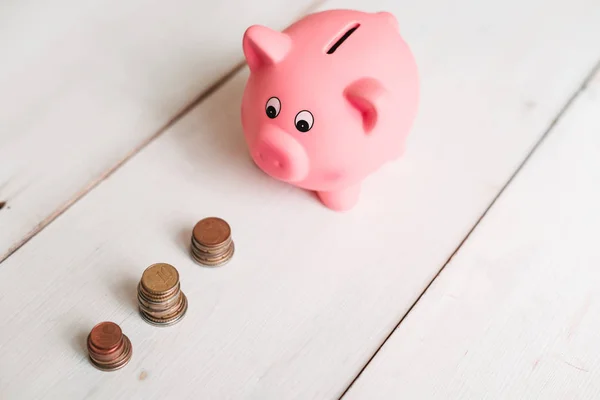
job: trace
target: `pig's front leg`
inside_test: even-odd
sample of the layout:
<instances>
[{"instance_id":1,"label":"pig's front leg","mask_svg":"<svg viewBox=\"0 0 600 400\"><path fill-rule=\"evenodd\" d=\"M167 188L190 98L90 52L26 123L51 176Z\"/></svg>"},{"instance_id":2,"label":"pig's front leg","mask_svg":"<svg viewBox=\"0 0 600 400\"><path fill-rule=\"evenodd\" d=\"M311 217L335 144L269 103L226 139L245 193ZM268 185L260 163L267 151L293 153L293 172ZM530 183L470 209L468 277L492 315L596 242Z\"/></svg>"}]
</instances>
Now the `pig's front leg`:
<instances>
[{"instance_id":1,"label":"pig's front leg","mask_svg":"<svg viewBox=\"0 0 600 400\"><path fill-rule=\"evenodd\" d=\"M323 204L334 211L347 211L354 207L358 201L361 188L359 184L341 190L333 191L321 191L317 192L318 195Z\"/></svg>"}]
</instances>

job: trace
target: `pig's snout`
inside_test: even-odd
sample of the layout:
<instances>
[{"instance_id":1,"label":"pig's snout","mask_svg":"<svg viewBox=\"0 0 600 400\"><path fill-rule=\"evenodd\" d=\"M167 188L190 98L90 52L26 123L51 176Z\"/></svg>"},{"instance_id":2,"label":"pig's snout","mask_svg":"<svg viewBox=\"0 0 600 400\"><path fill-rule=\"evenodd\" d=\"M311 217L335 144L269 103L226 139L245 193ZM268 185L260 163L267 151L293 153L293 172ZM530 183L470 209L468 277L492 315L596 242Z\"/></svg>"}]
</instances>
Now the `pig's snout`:
<instances>
[{"instance_id":1,"label":"pig's snout","mask_svg":"<svg viewBox=\"0 0 600 400\"><path fill-rule=\"evenodd\" d=\"M302 180L308 175L309 169L309 161L308 156L300 143L290 135L279 128L273 126L269 126L262 129L259 134L255 147L253 157L258 166L268 174L277 179L288 182L297 182Z\"/></svg>"}]
</instances>

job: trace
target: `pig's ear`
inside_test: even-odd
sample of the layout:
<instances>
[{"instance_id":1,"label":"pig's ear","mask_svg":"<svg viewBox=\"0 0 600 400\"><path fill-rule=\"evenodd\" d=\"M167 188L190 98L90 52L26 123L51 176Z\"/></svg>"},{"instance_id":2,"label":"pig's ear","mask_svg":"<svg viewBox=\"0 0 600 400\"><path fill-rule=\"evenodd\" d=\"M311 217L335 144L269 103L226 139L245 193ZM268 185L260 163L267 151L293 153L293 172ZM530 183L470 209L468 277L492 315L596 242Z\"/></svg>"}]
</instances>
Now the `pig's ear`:
<instances>
[{"instance_id":1,"label":"pig's ear","mask_svg":"<svg viewBox=\"0 0 600 400\"><path fill-rule=\"evenodd\" d=\"M396 30L399 31L399 24L397 19L392 13L384 11L380 11L382 12L377 12L376 15L380 18L386 23L387 23L391 26Z\"/></svg>"},{"instance_id":2,"label":"pig's ear","mask_svg":"<svg viewBox=\"0 0 600 400\"><path fill-rule=\"evenodd\" d=\"M345 89L344 96L350 103L354 107L360 112L362 119L365 133L369 134L377 124L379 116L383 105L386 100L387 93L383 86L378 80L371 78L363 78L352 83Z\"/></svg>"},{"instance_id":3,"label":"pig's ear","mask_svg":"<svg viewBox=\"0 0 600 400\"><path fill-rule=\"evenodd\" d=\"M273 30L269 28L259 25L252 25L245 31L243 39L243 50L250 69L254 70L262 66L273 65L283 60L289 51L292 43L291 39L287 34Z\"/></svg>"}]
</instances>

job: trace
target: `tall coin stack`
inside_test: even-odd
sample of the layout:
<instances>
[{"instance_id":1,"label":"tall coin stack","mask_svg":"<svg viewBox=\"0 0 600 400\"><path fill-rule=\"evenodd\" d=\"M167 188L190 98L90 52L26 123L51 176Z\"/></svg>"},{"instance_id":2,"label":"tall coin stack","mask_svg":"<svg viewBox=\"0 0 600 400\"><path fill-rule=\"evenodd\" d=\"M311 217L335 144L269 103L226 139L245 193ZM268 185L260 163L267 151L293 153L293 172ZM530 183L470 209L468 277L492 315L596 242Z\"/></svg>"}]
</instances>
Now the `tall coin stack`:
<instances>
[{"instance_id":1,"label":"tall coin stack","mask_svg":"<svg viewBox=\"0 0 600 400\"><path fill-rule=\"evenodd\" d=\"M194 227L191 239L191 253L194 260L201 265L214 267L221 266L227 263L233 256L235 249L234 243L231 236L231 228L227 222L219 218L213 217L209 217L199 221Z\"/></svg>"},{"instance_id":2,"label":"tall coin stack","mask_svg":"<svg viewBox=\"0 0 600 400\"><path fill-rule=\"evenodd\" d=\"M171 265L164 263L158 263L150 266L145 270L138 286L138 299L140 314L145 321L151 324L159 326L170 326L180 321L184 316L187 310L188 306L187 298L180 289L180 284L178 271Z\"/></svg>"},{"instance_id":3,"label":"tall coin stack","mask_svg":"<svg viewBox=\"0 0 600 400\"><path fill-rule=\"evenodd\" d=\"M92 329L87 339L87 346L90 359L93 365L99 369L105 371L113 371L121 368L129 362L132 356L132 346L130 340L122 332L120 327L116 324L112 322L101 322Z\"/></svg>"}]
</instances>

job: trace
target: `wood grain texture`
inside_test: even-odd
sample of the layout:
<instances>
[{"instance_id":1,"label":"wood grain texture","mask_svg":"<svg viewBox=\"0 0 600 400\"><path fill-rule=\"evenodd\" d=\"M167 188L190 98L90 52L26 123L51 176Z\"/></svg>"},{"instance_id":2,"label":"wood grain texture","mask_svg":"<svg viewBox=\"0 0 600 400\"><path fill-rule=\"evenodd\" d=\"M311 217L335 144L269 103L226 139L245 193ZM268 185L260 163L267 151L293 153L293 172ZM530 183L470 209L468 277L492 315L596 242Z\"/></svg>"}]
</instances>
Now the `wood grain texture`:
<instances>
[{"instance_id":1,"label":"wood grain texture","mask_svg":"<svg viewBox=\"0 0 600 400\"><path fill-rule=\"evenodd\" d=\"M598 338L600 323L600 254L597 249L600 231L600 74L599 72L492 208L480 225L350 390L344 399L563 399L596 399L600 397L600 345Z\"/></svg>"},{"instance_id":2,"label":"wood grain texture","mask_svg":"<svg viewBox=\"0 0 600 400\"><path fill-rule=\"evenodd\" d=\"M344 215L328 211L312 195L272 180L252 166L241 134L239 108L246 70L203 103L0 265L4 278L0 282L0 306L7 311L0 334L0 394L7 398L75 398L150 399L173 398L242 399L332 399L340 395L461 241L597 60L600 9L589 1L482 2L465 0L450 5L437 0L419 1L376 0L367 5L360 1L330 1L326 6L392 11L399 17L401 29L415 51L424 80L420 116L402 161L387 166L365 184L365 191L358 208ZM162 260L177 266L190 308L183 323L165 330L146 325L136 313L135 286L145 266ZM188 239L195 221L210 214L224 217L232 226L237 255L226 267L211 270L194 265L188 255ZM119 373L101 374L87 363L84 345L89 328L103 319L118 322L135 347L131 363Z\"/></svg>"},{"instance_id":3,"label":"wood grain texture","mask_svg":"<svg viewBox=\"0 0 600 400\"><path fill-rule=\"evenodd\" d=\"M282 28L303 13L312 0L285 2L278 0L227 0L223 1L183 0L168 2L153 0L92 0L86 1L61 0L50 2L15 2L0 9L0 175L0 201L5 201L10 208L0 212L0 261L93 186L126 157L140 148L188 104L242 60L241 38L244 30L252 23L263 23Z\"/></svg>"}]
</instances>

